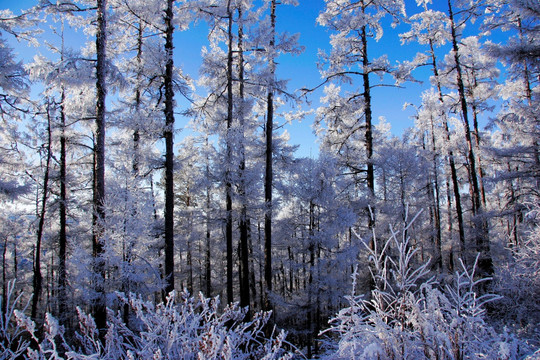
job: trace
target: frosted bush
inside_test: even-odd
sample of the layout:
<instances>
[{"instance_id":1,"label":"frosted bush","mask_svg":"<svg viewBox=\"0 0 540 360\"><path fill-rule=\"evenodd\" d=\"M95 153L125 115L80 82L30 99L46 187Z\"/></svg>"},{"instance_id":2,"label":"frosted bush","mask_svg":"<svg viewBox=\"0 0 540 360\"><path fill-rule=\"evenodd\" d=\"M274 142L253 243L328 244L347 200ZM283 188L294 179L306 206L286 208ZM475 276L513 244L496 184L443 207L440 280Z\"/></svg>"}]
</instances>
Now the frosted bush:
<instances>
[{"instance_id":1,"label":"frosted bush","mask_svg":"<svg viewBox=\"0 0 540 360\"><path fill-rule=\"evenodd\" d=\"M348 298L349 306L341 310L331 322L332 326L327 332L337 334L338 338L335 350L329 355L328 359L501 359L518 359L528 350L524 343L519 341L510 333L499 334L485 322L485 304L498 297L491 294L478 295L475 288L486 279L475 279L476 261L472 269L467 269L462 262L462 269L455 274L453 283L441 287L429 276L428 263L414 266L416 250L411 246L407 233L410 223L399 232L390 229L391 235L380 250L374 235L373 249L366 246L369 256L374 287L369 296L356 295L356 283L357 273L353 274L353 292Z\"/></svg>"},{"instance_id":2,"label":"frosted bush","mask_svg":"<svg viewBox=\"0 0 540 360\"><path fill-rule=\"evenodd\" d=\"M530 209L526 214L523 226L527 225L528 229L520 243L510 248L512 255L509 262L502 264L496 269L495 284L496 291L504 296L496 305L494 316L498 318L500 322L506 323L511 322L514 331L524 337L535 338L536 344L540 344L540 295L540 248L540 204L535 203L529 205Z\"/></svg>"},{"instance_id":3,"label":"frosted bush","mask_svg":"<svg viewBox=\"0 0 540 360\"><path fill-rule=\"evenodd\" d=\"M130 328L123 323L121 315L108 311L108 327L104 343L99 340L98 331L92 317L78 308L79 324L75 344L68 343L64 336L64 330L51 315L46 316L42 339L38 339L34 322L21 311L11 309L17 321L8 321L16 331L9 330L13 344L14 335L21 344L16 352L10 353L3 347L2 359L14 359L21 355L26 359L38 360L67 359L81 360L96 359L145 359L224 360L240 359L283 360L290 359L292 355L284 350L285 332L280 332L267 339L263 333L271 313L257 312L251 321L245 321L246 309L242 309L236 304L231 304L220 312L218 298L208 299L201 295L197 298L191 297L186 293L182 294L180 304L175 303L176 295L173 291L164 302L156 305L133 295L126 296L119 294L120 301L129 304L134 317L130 323ZM32 347L27 349L30 341L21 341L22 335L32 340Z\"/></svg>"},{"instance_id":4,"label":"frosted bush","mask_svg":"<svg viewBox=\"0 0 540 360\"><path fill-rule=\"evenodd\" d=\"M0 359L15 359L25 351L29 344L27 340L26 342L21 336L25 330L25 329L17 324L14 318L16 309L22 297L22 293L14 298L14 292L15 282L11 281L7 284L6 293L6 298L4 301L0 298Z\"/></svg>"}]
</instances>

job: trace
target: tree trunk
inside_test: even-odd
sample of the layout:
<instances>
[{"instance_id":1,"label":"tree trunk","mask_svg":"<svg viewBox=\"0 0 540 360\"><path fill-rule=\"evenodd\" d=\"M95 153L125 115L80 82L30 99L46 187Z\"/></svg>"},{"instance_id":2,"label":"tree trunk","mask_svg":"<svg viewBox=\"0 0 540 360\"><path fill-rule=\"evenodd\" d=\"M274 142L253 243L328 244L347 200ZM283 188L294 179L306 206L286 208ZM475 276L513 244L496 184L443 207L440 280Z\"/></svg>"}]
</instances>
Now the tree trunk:
<instances>
[{"instance_id":1,"label":"tree trunk","mask_svg":"<svg viewBox=\"0 0 540 360\"><path fill-rule=\"evenodd\" d=\"M205 264L205 281L206 297L211 297L212 288L211 281L211 238L210 219L211 197L211 191L210 184L207 184L206 191L206 214L205 218L206 234ZM206 161L206 176L207 182L210 178L210 160L207 154ZM208 146L208 137L205 138L207 148Z\"/></svg>"},{"instance_id":2,"label":"tree trunk","mask_svg":"<svg viewBox=\"0 0 540 360\"><path fill-rule=\"evenodd\" d=\"M314 329L313 318L313 274L315 270L315 246L314 242L315 220L315 213L314 215L315 204L310 200L309 209L309 244L308 249L310 261L309 260L308 286L307 321L306 328L307 326L307 357L311 359L313 354Z\"/></svg>"},{"instance_id":3,"label":"tree trunk","mask_svg":"<svg viewBox=\"0 0 540 360\"><path fill-rule=\"evenodd\" d=\"M430 119L431 131L431 136L433 161L433 167L432 171L433 177L433 189L430 189L430 194L434 207L434 217L435 235L434 237L435 253L436 258L435 263L441 271L443 264L442 261L442 241L441 228L440 205L440 193L438 177L438 150L436 145L435 136L434 120L432 116ZM429 184L431 184L430 180Z\"/></svg>"},{"instance_id":4,"label":"tree trunk","mask_svg":"<svg viewBox=\"0 0 540 360\"><path fill-rule=\"evenodd\" d=\"M534 80L534 77L529 68L528 62L524 59L522 63L523 67L522 76L523 74L524 88L527 102L528 106L532 109L533 105L533 89L531 85L531 76ZM540 150L539 152L540 144L538 138L538 119L538 115L533 118L535 129L535 134L532 146L533 150L534 164L535 169L533 173L538 174L540 171ZM524 35L524 31L521 18L522 17L518 16L518 24L520 43L525 43ZM540 190L540 176L535 175L535 183L537 190Z\"/></svg>"},{"instance_id":5,"label":"tree trunk","mask_svg":"<svg viewBox=\"0 0 540 360\"><path fill-rule=\"evenodd\" d=\"M241 206L240 223L239 225L240 231L241 273L242 271L241 279L240 306L249 308L246 314L246 320L251 320L250 299L250 277L248 235L249 231L248 224L246 188L245 179L245 156L244 133L245 120L243 111L244 107L244 71L243 40L242 9L238 8L239 25L238 26L238 62L239 94L241 107L239 118L239 140L240 162L239 170L240 174L239 191Z\"/></svg>"},{"instance_id":6,"label":"tree trunk","mask_svg":"<svg viewBox=\"0 0 540 360\"><path fill-rule=\"evenodd\" d=\"M173 78L174 65L173 60L173 34L174 30L173 19L173 4L174 0L167 0L167 6L164 19L165 25L165 46L166 60L164 81L165 95L165 106L164 110L165 120L165 128L164 132L165 144L165 205L164 214L165 236L165 296L175 289L174 263L174 180L173 176L174 168L174 124L175 120L174 115L174 101Z\"/></svg>"},{"instance_id":7,"label":"tree trunk","mask_svg":"<svg viewBox=\"0 0 540 360\"><path fill-rule=\"evenodd\" d=\"M463 215L461 201L461 195L459 189L459 183L457 175L457 170L455 165L454 154L450 148L448 151L448 160L450 168L456 210L456 214L458 222L458 228L460 251L461 257L465 248L465 237ZM444 104L442 88L439 78L439 73L432 40L430 39L429 43L430 47L430 52L432 60L432 70L437 83L437 87L440 103ZM450 143L450 133L447 119L445 113L441 114L443 121L445 136L447 143ZM452 224L450 206L450 197L448 197L449 211L449 223L450 231Z\"/></svg>"},{"instance_id":8,"label":"tree trunk","mask_svg":"<svg viewBox=\"0 0 540 360\"><path fill-rule=\"evenodd\" d=\"M468 115L468 108L463 80L456 29L451 1L452 0L448 0L448 6L451 29L452 41L457 78L458 91L465 130L465 135L468 147L468 151L467 155L470 166L470 170L472 193L472 211L474 224L476 232L475 233L477 250L480 254L478 265L481 276L489 276L493 274L493 264L490 252L490 247L488 235L488 225L483 213L480 192L476 167L476 163L472 141Z\"/></svg>"},{"instance_id":9,"label":"tree trunk","mask_svg":"<svg viewBox=\"0 0 540 360\"><path fill-rule=\"evenodd\" d=\"M136 187L135 191L138 191L139 166L140 158L139 150L140 146L140 130L139 132L140 120L141 90L142 71L141 67L142 59L143 33L143 25L141 21L137 25L137 52L136 56L137 66L137 85L134 98L135 102L135 114L136 122L132 137L133 154L132 161L132 173L134 182ZM128 246L123 248L123 256L124 266L131 267L132 259L133 240L127 237ZM129 277L124 279L123 278L121 289L126 294L132 291L132 281ZM130 304L123 304L123 321L127 326L129 322ZM137 212L138 214L137 205L132 203L131 206L131 214L132 222L136 222ZM128 189L128 185L126 182L126 204L127 206ZM126 217L125 224L127 221Z\"/></svg>"},{"instance_id":10,"label":"tree trunk","mask_svg":"<svg viewBox=\"0 0 540 360\"><path fill-rule=\"evenodd\" d=\"M137 52L136 59L138 68L137 71L137 86L135 90L135 112L137 121L135 128L133 132L133 156L132 165L133 175L136 179L139 175L139 157L140 137L139 128L140 116L141 94L142 67L143 43L143 26L141 22L139 22L137 30Z\"/></svg>"},{"instance_id":11,"label":"tree trunk","mask_svg":"<svg viewBox=\"0 0 540 360\"><path fill-rule=\"evenodd\" d=\"M265 204L265 242L264 247L265 261L264 274L265 284L264 309L268 311L272 309L272 305L270 299L270 294L272 291L272 212L273 208L272 199L273 173L273 137L274 105L273 103L274 91L275 59L274 60L276 17L276 0L272 0L270 17L271 25L270 31L271 31L269 47L271 52L269 60L269 67L271 78L271 83L269 84L267 96L267 112L265 128L266 143L265 156L265 178L264 182Z\"/></svg>"},{"instance_id":12,"label":"tree trunk","mask_svg":"<svg viewBox=\"0 0 540 360\"><path fill-rule=\"evenodd\" d=\"M104 284L105 278L104 248L103 239L104 229L105 211L104 207L105 203L105 126L106 80L106 16L107 0L97 0L97 18L96 51L97 56L96 67L96 134L94 150L95 162L94 215L93 222L93 249L95 280L95 285L96 298L93 305L93 313L96 324L102 343L105 344L106 324L106 304Z\"/></svg>"},{"instance_id":13,"label":"tree trunk","mask_svg":"<svg viewBox=\"0 0 540 360\"><path fill-rule=\"evenodd\" d=\"M361 27L360 35L361 49L360 54L362 61L362 67L363 89L365 125L365 137L366 157L367 167L366 176L368 195L370 199L370 206L375 194L375 187L374 166L372 161L373 153L372 109L371 100L371 90L369 74L369 66L370 64L368 54L368 39L367 26L365 25ZM373 229L375 225L375 214L373 209L367 209L368 219L368 223L369 229ZM365 11L367 6L363 0L361 2L362 10L362 14L365 15ZM373 238L369 243L370 248L374 248Z\"/></svg>"},{"instance_id":14,"label":"tree trunk","mask_svg":"<svg viewBox=\"0 0 540 360\"><path fill-rule=\"evenodd\" d=\"M7 278L7 268L6 257L8 242L8 236L4 234L4 240L2 252L2 300L0 312L0 316L1 315L3 319L7 312L7 293L8 289Z\"/></svg>"},{"instance_id":15,"label":"tree trunk","mask_svg":"<svg viewBox=\"0 0 540 360\"><path fill-rule=\"evenodd\" d=\"M248 238L247 236L248 241L249 255L249 274L250 278L249 285L251 293L251 298L250 298L252 305L253 303L252 309L256 309L259 308L257 302L256 277L255 279L255 264L253 250L253 246L251 228L251 222L248 217L247 223L248 233Z\"/></svg>"},{"instance_id":16,"label":"tree trunk","mask_svg":"<svg viewBox=\"0 0 540 360\"><path fill-rule=\"evenodd\" d=\"M39 213L39 219L37 233L33 271L33 293L31 311L31 318L36 322L38 307L42 290L41 258L41 247L46 210L46 205L48 197L48 190L50 163L52 156L51 144L52 138L51 129L50 106L48 102L47 107L47 136L46 157L45 170L43 184L41 204L41 209Z\"/></svg>"},{"instance_id":17,"label":"tree trunk","mask_svg":"<svg viewBox=\"0 0 540 360\"><path fill-rule=\"evenodd\" d=\"M258 261L259 265L259 284L258 282L259 290L259 301L261 305L261 308L264 308L265 299L266 299L264 282L264 254L261 254ZM258 247L263 249L263 244L261 227L261 223L259 220L257 226Z\"/></svg>"},{"instance_id":18,"label":"tree trunk","mask_svg":"<svg viewBox=\"0 0 540 360\"><path fill-rule=\"evenodd\" d=\"M363 92L364 102L364 111L366 124L365 139L366 143L367 165L367 184L370 197L374 197L375 190L374 166L372 161L373 153L373 143L372 120L371 95L371 91L368 67L369 67L369 62L367 50L367 31L366 26L363 26L361 32L362 52L363 80L364 94ZM370 228L374 227L374 219L370 216Z\"/></svg>"},{"instance_id":19,"label":"tree trunk","mask_svg":"<svg viewBox=\"0 0 540 360\"><path fill-rule=\"evenodd\" d=\"M227 303L234 303L233 284L233 259L232 222L232 190L230 166L232 159L232 137L231 130L233 118L233 35L232 31L233 23L233 13L231 9L231 0L229 0L227 4L228 27L227 34L228 38L227 61L227 121L226 150L225 191L225 209L226 213L225 228L225 241L227 249Z\"/></svg>"},{"instance_id":20,"label":"tree trunk","mask_svg":"<svg viewBox=\"0 0 540 360\"><path fill-rule=\"evenodd\" d=\"M371 231L375 226L375 213L372 206L375 199L375 187L374 168L372 160L373 152L372 112L371 99L371 90L369 74L368 41L367 26L363 25L360 34L361 48L362 68L363 88L365 127L365 139L366 155L367 169L366 176L369 202L366 211L368 218L368 226ZM375 249L375 238L371 237L368 245L372 250ZM375 284L370 277L369 287L371 291L375 288ZM365 15L366 4L362 1L362 14Z\"/></svg>"},{"instance_id":21,"label":"tree trunk","mask_svg":"<svg viewBox=\"0 0 540 360\"><path fill-rule=\"evenodd\" d=\"M438 159L437 148L435 141L435 129L433 115L430 118L430 131L424 135L422 142L422 148L427 151L427 144L428 142L426 138L430 135L432 162L432 170L428 173L426 189L428 198L430 203L429 210L430 220L432 228L431 235L431 242L433 245L434 257L435 259L433 265L437 267L438 271L442 269L441 229L441 223L439 191Z\"/></svg>"},{"instance_id":22,"label":"tree trunk","mask_svg":"<svg viewBox=\"0 0 540 360\"><path fill-rule=\"evenodd\" d=\"M478 112L477 105L475 104L473 98L473 103L471 107L472 112L473 116L473 127L474 145L474 149L476 153L476 159L478 166L478 183L480 195L480 206L485 210L486 204L486 197L484 185L483 180L485 176L480 155L480 145L481 141L478 120ZM474 68L471 70L474 83L472 87L477 88L478 84Z\"/></svg>"},{"instance_id":23,"label":"tree trunk","mask_svg":"<svg viewBox=\"0 0 540 360\"><path fill-rule=\"evenodd\" d=\"M59 236L59 250L58 273L58 279L59 317L60 323L66 325L69 318L67 314L67 278L66 263L67 241L67 193L66 189L67 175L66 144L67 141L65 131L66 127L64 107L65 94L63 89L61 94L60 115L61 126L60 147L60 179L59 177L60 187L59 216L60 223Z\"/></svg>"}]
</instances>

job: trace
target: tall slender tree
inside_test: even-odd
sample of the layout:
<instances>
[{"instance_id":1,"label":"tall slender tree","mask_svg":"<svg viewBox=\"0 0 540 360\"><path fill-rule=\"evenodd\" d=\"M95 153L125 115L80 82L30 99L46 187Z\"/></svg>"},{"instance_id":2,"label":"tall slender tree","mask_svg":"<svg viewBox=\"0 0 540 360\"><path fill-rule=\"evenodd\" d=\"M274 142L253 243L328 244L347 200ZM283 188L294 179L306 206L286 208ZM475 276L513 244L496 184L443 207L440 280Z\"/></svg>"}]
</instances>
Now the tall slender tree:
<instances>
[{"instance_id":1,"label":"tall slender tree","mask_svg":"<svg viewBox=\"0 0 540 360\"><path fill-rule=\"evenodd\" d=\"M249 249L249 222L247 210L246 175L246 157L245 136L244 132L246 123L245 119L247 110L246 96L245 91L245 79L244 40L243 10L241 6L238 9L238 42L237 46L238 58L239 105L238 116L238 124L239 168L239 193L241 205L239 225L240 235L240 257L241 261L240 302L241 306L249 308L246 317L249 321L251 317L250 300L250 272Z\"/></svg>"},{"instance_id":2,"label":"tall slender tree","mask_svg":"<svg viewBox=\"0 0 540 360\"><path fill-rule=\"evenodd\" d=\"M65 314L67 314L67 269L66 265L67 257L67 247L68 243L67 234L67 151L66 120L64 105L65 101L65 92L62 88L59 108L60 122L60 163L59 180L60 184L59 205L59 226L58 273L58 290L59 306L58 310L61 322L67 321Z\"/></svg>"},{"instance_id":3,"label":"tall slender tree","mask_svg":"<svg viewBox=\"0 0 540 360\"><path fill-rule=\"evenodd\" d=\"M174 13L173 8L174 0L167 0L167 4L164 17L165 31L165 72L163 78L163 84L165 91L164 107L165 123L164 133L165 143L165 209L164 213L165 229L165 282L164 295L174 290L175 286L175 278L174 273L175 269L174 254L174 167L174 100L173 77L174 64L173 59L173 40L174 26L173 19Z\"/></svg>"},{"instance_id":4,"label":"tall slender tree","mask_svg":"<svg viewBox=\"0 0 540 360\"><path fill-rule=\"evenodd\" d=\"M96 15L96 39L95 43L96 47L96 97L95 120L96 130L95 134L94 157L95 161L94 166L94 172L95 176L93 204L94 208L93 225L93 249L95 277L95 283L96 299L93 305L93 313L96 323L96 325L100 332L100 338L104 344L106 329L106 297L104 283L106 274L105 263L103 257L105 250L104 238L105 204L105 134L106 124L107 68L107 52L106 48L107 40L107 0L97 0Z\"/></svg>"},{"instance_id":5,"label":"tall slender tree","mask_svg":"<svg viewBox=\"0 0 540 360\"><path fill-rule=\"evenodd\" d=\"M438 101L438 105L433 102L433 97L427 92L424 96L423 111L430 111L432 114L430 119L440 119L442 123L443 137L446 143L448 164L450 171L450 176L455 206L455 212L457 220L460 251L460 257L465 249L465 231L462 202L454 151L451 145L451 136L448 117L445 102L445 96L443 88L443 81L440 74L440 62L437 57L435 49L446 44L450 39L450 23L448 17L444 13L428 9L424 2L424 11L412 16L410 20L413 20L411 31L401 34L403 41L418 41L421 45L428 45L427 56L416 56L417 65L427 65L431 67L436 90L435 96ZM448 192L447 197L448 215L449 219L448 224L450 234L453 228L452 224L450 182L447 183ZM432 125L432 135L433 147L435 144L433 138L435 135L434 128Z\"/></svg>"},{"instance_id":6,"label":"tall slender tree","mask_svg":"<svg viewBox=\"0 0 540 360\"><path fill-rule=\"evenodd\" d=\"M49 183L52 154L52 134L51 123L52 111L50 101L45 104L45 115L47 123L46 128L47 135L46 144L44 145L45 157L44 172L42 188L42 195L40 205L39 203L40 208L37 212L39 217L36 235L36 244L34 250L34 256L33 293L31 311L31 316L33 319L37 319L38 308L42 292L43 284L43 278L41 270L41 259L43 235L46 216L47 202L49 195Z\"/></svg>"},{"instance_id":7,"label":"tall slender tree","mask_svg":"<svg viewBox=\"0 0 540 360\"><path fill-rule=\"evenodd\" d=\"M319 109L319 123L325 121L325 132L324 143L339 154L350 171L355 174L365 174L364 178L368 197L373 198L375 190L373 123L372 94L373 85L371 77L375 74L380 75L393 72L386 58L372 59L368 52L369 39L379 40L383 35L381 21L386 15L390 15L394 21L405 14L404 2L400 0L354 1L342 1L326 0L326 9L318 17L318 23L336 32L331 39L332 50L329 55L325 55L323 64L327 64L327 68L321 73L327 82L333 82L325 88L326 97L322 99L327 105ZM350 83L359 76L361 84L359 88L341 95L341 88L332 83ZM358 163L359 158L364 159L365 166ZM369 224L373 227L373 217L369 216ZM362 144L364 148L362 153L357 144Z\"/></svg>"},{"instance_id":8,"label":"tall slender tree","mask_svg":"<svg viewBox=\"0 0 540 360\"><path fill-rule=\"evenodd\" d=\"M231 172L229 168L232 160L232 156L233 146L231 142L232 138L233 112L234 107L233 80L233 45L234 41L233 32L233 19L234 11L232 1L228 0L226 9L227 27L227 60L226 75L227 83L226 87L227 95L226 132L226 156L227 168L225 172L226 208L226 227L225 231L226 249L227 273L227 299L228 303L234 302L233 283L233 231L232 208L232 187Z\"/></svg>"},{"instance_id":9,"label":"tall slender tree","mask_svg":"<svg viewBox=\"0 0 540 360\"><path fill-rule=\"evenodd\" d=\"M448 0L448 12L450 23L451 40L454 62L460 108L465 131L465 137L468 149L467 154L471 182L472 206L472 212L476 232L475 237L477 250L481 255L478 266L480 271L487 276L493 275L493 266L488 235L488 226L481 200L481 193L478 178L478 169L470 127L469 112L469 107L465 90L464 79L460 49L459 45L460 35L458 32L463 24L458 23L455 17L452 1ZM479 5L475 3L465 13L473 13Z\"/></svg>"},{"instance_id":10,"label":"tall slender tree","mask_svg":"<svg viewBox=\"0 0 540 360\"><path fill-rule=\"evenodd\" d=\"M268 58L269 66L270 82L267 93L267 108L265 128L265 137L266 141L265 154L265 175L264 179L265 209L265 236L264 253L265 265L264 269L265 289L265 294L264 307L267 311L272 309L269 296L272 290L272 206L273 168L273 135L274 113L274 92L275 72L276 65L275 62L276 50L275 46L276 18L276 1L272 0L270 4L270 39L268 49L269 54Z\"/></svg>"}]
</instances>

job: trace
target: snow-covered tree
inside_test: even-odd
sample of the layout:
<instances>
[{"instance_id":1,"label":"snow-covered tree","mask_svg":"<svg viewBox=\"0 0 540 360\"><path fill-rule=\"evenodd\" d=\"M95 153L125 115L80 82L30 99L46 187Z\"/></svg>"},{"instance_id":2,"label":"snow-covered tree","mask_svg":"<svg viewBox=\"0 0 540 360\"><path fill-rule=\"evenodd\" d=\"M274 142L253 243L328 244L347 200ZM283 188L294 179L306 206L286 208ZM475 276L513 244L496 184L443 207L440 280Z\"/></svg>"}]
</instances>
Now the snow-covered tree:
<instances>
[{"instance_id":1,"label":"snow-covered tree","mask_svg":"<svg viewBox=\"0 0 540 360\"><path fill-rule=\"evenodd\" d=\"M368 196L374 196L375 186L373 155L374 142L373 137L372 88L377 85L373 82L373 75L393 74L393 70L386 56L373 59L368 52L368 46L373 38L377 42L383 35L383 25L384 19L388 14L394 24L399 18L405 15L405 7L403 2L398 0L368 1L339 1L327 0L325 10L318 16L318 23L334 32L331 36L332 51L322 56L322 64L326 67L322 72L322 77L332 84L325 86L325 96L321 100L325 105L318 109L318 122L325 124L319 126L325 146L339 154L343 159L343 163L355 174L365 174ZM355 85L355 78L360 78L360 87Z\"/></svg>"},{"instance_id":2,"label":"snow-covered tree","mask_svg":"<svg viewBox=\"0 0 540 360\"><path fill-rule=\"evenodd\" d=\"M29 25L24 16L17 16L8 10L1 10L0 15L0 114L1 118L0 129L0 140L3 145L0 155L4 175L0 181L0 199L14 198L28 189L20 176L16 174L15 170L21 162L20 151L17 147L18 131L18 123L27 109L27 103L30 89L27 74L21 61L17 59L5 36L25 37L24 30Z\"/></svg>"}]
</instances>

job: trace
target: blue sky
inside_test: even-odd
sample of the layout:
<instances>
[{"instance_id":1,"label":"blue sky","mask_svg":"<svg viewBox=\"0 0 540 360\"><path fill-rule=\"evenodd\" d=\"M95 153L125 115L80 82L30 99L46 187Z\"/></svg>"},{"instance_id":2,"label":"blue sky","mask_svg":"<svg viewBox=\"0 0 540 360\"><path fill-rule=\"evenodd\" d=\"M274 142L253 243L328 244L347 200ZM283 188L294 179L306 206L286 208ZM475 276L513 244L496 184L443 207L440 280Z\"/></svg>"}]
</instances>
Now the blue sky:
<instances>
[{"instance_id":1,"label":"blue sky","mask_svg":"<svg viewBox=\"0 0 540 360\"><path fill-rule=\"evenodd\" d=\"M319 48L329 50L329 31L316 23L317 16L324 7L324 0L300 0L298 7L286 6L278 6L277 15L278 31L286 31L290 33L300 33L300 44L305 47L305 52L297 56L284 55L278 59L278 76L283 79L289 79L289 90L316 87L321 81L317 66ZM399 135L407 128L413 125L412 115L415 111L411 108L403 110L403 103L418 103L421 91L429 86L425 83L429 79L423 78L424 84L406 83L403 88L376 88L373 92L373 112L376 124L382 115L391 124L393 133ZM185 72L194 78L198 77L201 46L206 45L206 30L203 23L193 29L175 35L175 65L183 67ZM408 30L407 25L400 25L396 30L386 26L383 38L378 42L373 41L368 45L370 54L375 57L386 53L391 61L412 59L417 51L423 50L416 45L400 45L398 34ZM313 115L301 121L285 126L291 137L291 143L300 145L297 156L316 156L318 147L312 129ZM0 0L0 8L4 9L8 8L16 13L37 3L37 0ZM308 96L312 105L304 105L304 110L318 107L321 90ZM17 46L16 50L23 58L35 53L36 49ZM408 15L419 11L414 0L406 0ZM177 123L181 128L188 120L177 118ZM434 1L439 6L444 4L440 1ZM178 100L181 107L183 102Z\"/></svg>"}]
</instances>

